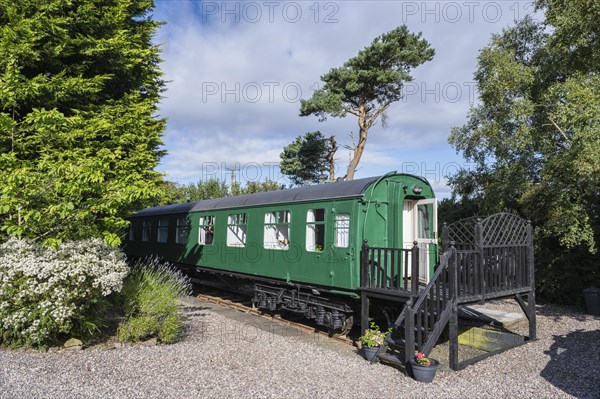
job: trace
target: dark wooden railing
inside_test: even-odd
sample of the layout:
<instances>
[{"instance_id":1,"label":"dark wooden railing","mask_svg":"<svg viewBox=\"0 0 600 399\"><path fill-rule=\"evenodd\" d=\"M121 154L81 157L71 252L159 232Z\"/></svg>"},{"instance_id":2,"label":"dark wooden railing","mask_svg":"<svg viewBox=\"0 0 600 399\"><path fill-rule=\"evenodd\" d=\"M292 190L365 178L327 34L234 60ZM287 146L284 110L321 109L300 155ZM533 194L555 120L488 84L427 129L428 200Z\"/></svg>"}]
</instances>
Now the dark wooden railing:
<instances>
[{"instance_id":1,"label":"dark wooden railing","mask_svg":"<svg viewBox=\"0 0 600 399\"><path fill-rule=\"evenodd\" d=\"M489 247L478 250L457 250L458 293L460 300L464 302L473 301L494 297L498 294L504 295L518 292L532 287L528 262L529 248L523 245L516 245L503 247Z\"/></svg>"},{"instance_id":2,"label":"dark wooden railing","mask_svg":"<svg viewBox=\"0 0 600 399\"><path fill-rule=\"evenodd\" d=\"M366 240L363 245L361 263L361 307L362 327L364 331L369 317L369 296L377 297L379 292L403 290L406 295L396 300L404 303L404 308L392 326L392 333L380 348L372 362L379 359L394 364L404 364L413 357L417 350L428 356L448 323L449 338L449 362L451 369L456 370L472 363L472 359L458 363L458 304L484 301L488 299L514 296L529 320L529 340L536 339L533 234L532 225L513 215L507 214L497 214L484 219L470 218L455 225L450 235L448 227L444 226L442 238L444 251L434 274L425 287L419 290L418 280L419 272L419 250L416 242L412 249L369 248ZM395 357L404 344L404 361ZM490 352L476 357L477 361L496 352ZM391 345L393 349L391 354L386 353ZM454 238L461 239L457 243Z\"/></svg>"},{"instance_id":3,"label":"dark wooden railing","mask_svg":"<svg viewBox=\"0 0 600 399\"><path fill-rule=\"evenodd\" d=\"M418 281L419 271L419 251L416 241L411 249L393 248L369 247L366 239L363 243L361 254L361 288L381 290L382 291L400 291L409 292L413 295L418 295L419 289Z\"/></svg>"},{"instance_id":4,"label":"dark wooden railing","mask_svg":"<svg viewBox=\"0 0 600 399\"><path fill-rule=\"evenodd\" d=\"M416 349L424 354L429 355L441 333L452 315L453 307L456 307L457 289L457 251L452 247L441 256L439 266L427 285L422 291L414 304L408 303L405 307L403 318L405 322L405 359L411 359Z\"/></svg>"},{"instance_id":5,"label":"dark wooden railing","mask_svg":"<svg viewBox=\"0 0 600 399\"><path fill-rule=\"evenodd\" d=\"M499 244L489 243L484 240L482 224L478 221L474 228L474 238L475 242L470 244L460 243L456 245L457 251L457 278L459 302L473 302L528 291L534 286L533 269L532 230L531 225L527 225L526 237L519 242L507 244ZM447 230L444 228L443 234L445 242L449 241Z\"/></svg>"}]
</instances>

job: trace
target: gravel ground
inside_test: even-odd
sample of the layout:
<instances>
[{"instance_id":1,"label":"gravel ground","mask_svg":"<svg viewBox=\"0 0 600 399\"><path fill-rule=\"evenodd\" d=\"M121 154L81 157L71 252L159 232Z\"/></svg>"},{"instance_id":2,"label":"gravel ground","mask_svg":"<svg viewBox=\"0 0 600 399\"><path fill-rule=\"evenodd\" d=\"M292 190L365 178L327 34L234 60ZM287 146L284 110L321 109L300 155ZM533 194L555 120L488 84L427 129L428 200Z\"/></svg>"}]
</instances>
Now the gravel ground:
<instances>
[{"instance_id":1,"label":"gravel ground","mask_svg":"<svg viewBox=\"0 0 600 399\"><path fill-rule=\"evenodd\" d=\"M492 357L458 372L441 369L432 384L417 383L394 368L380 364L370 365L357 354L355 348L259 318L191 299L188 308L191 320L189 336L182 342L167 346L134 345L115 348L109 345L100 345L82 350L42 353L33 351L0 349L0 398L181 398L185 397L226 398L240 397L283 398L325 397L340 398L418 397L445 398L561 398L565 397L600 398L600 318L550 306L537 306L539 340ZM520 310L511 302L503 302L493 306L511 311ZM519 322L513 328L524 330L527 323Z\"/></svg>"}]
</instances>

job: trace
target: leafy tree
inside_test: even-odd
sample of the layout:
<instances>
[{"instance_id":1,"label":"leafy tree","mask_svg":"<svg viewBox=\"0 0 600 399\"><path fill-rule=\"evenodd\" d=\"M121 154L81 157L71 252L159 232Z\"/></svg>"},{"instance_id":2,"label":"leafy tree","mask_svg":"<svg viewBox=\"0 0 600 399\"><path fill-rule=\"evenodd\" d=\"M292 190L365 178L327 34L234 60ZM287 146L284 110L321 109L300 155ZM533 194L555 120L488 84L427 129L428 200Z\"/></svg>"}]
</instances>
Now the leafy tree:
<instances>
[{"instance_id":1,"label":"leafy tree","mask_svg":"<svg viewBox=\"0 0 600 399\"><path fill-rule=\"evenodd\" d=\"M280 155L281 160L280 165L281 172L289 177L294 184L299 185L310 183L318 183L328 178L332 182L335 178L335 163L334 156L337 149L337 144L333 136L327 138L320 131L306 133L304 136L298 136L294 141L284 148L284 151Z\"/></svg>"},{"instance_id":2,"label":"leafy tree","mask_svg":"<svg viewBox=\"0 0 600 399\"><path fill-rule=\"evenodd\" d=\"M456 193L476 203L482 214L505 209L516 210L532 220L537 227L538 267L543 269L539 290L550 299L566 302L573 301L573 291L580 292L584 284L600 283L597 249L600 236L600 40L600 3L592 0L573 2L557 0L546 0L535 3L539 11L545 11L545 21L538 23L527 17L501 34L493 36L489 45L481 51L476 76L481 104L471 109L466 125L453 130L450 141L469 160L476 163L475 169L461 172L451 180Z\"/></svg>"},{"instance_id":3,"label":"leafy tree","mask_svg":"<svg viewBox=\"0 0 600 399\"><path fill-rule=\"evenodd\" d=\"M283 189L285 187L276 182L269 179L267 179L262 182L253 181L249 181L246 185L242 190L242 194L252 194L260 192L264 192L275 191Z\"/></svg>"},{"instance_id":4,"label":"leafy tree","mask_svg":"<svg viewBox=\"0 0 600 399\"><path fill-rule=\"evenodd\" d=\"M277 183L267 178L263 182L255 181L248 181L244 187L242 184L234 179L229 189L229 195L234 196L250 194L254 194L260 192L277 191L285 188L285 186Z\"/></svg>"},{"instance_id":5,"label":"leafy tree","mask_svg":"<svg viewBox=\"0 0 600 399\"><path fill-rule=\"evenodd\" d=\"M347 170L346 179L352 180L365 147L369 130L392 103L397 101L403 96L401 92L404 82L412 81L410 70L433 58L435 52L426 40L421 38L421 34L410 33L407 27L403 25L374 39L370 45L359 51L358 55L346 61L342 67L334 68L320 78L325 85L316 91L310 99L301 101L300 116L318 115L321 121L326 120L327 115L335 117L345 117L348 112L358 118L359 138L353 150L353 156Z\"/></svg>"},{"instance_id":6,"label":"leafy tree","mask_svg":"<svg viewBox=\"0 0 600 399\"><path fill-rule=\"evenodd\" d=\"M234 182L230 187L226 182L213 178L206 181L201 180L196 183L190 183L186 185L182 185L172 182L166 182L166 190L168 193L161 202L161 204L166 204L192 202L215 198L224 198L222 197L241 195L269 191L275 191L283 188L280 184L268 179L262 182L250 181L243 187L239 182Z\"/></svg>"},{"instance_id":7,"label":"leafy tree","mask_svg":"<svg viewBox=\"0 0 600 399\"><path fill-rule=\"evenodd\" d=\"M196 184L192 183L188 184L185 188L186 194L186 201L197 201L214 198L220 198L228 196L228 187L226 183L215 178L211 178L205 182L199 181Z\"/></svg>"},{"instance_id":8,"label":"leafy tree","mask_svg":"<svg viewBox=\"0 0 600 399\"><path fill-rule=\"evenodd\" d=\"M438 203L438 217L440 225L453 223L453 222L480 214L477 202L469 198L459 197L456 193L452 193L451 197L441 199Z\"/></svg>"},{"instance_id":9,"label":"leafy tree","mask_svg":"<svg viewBox=\"0 0 600 399\"><path fill-rule=\"evenodd\" d=\"M124 215L154 201L161 195L161 175L153 170L163 153L159 148L165 121L155 118L159 96L164 86L159 68L159 48L150 41L160 23L147 17L154 6L151 0L64 1L60 0L1 1L0 9L0 162L0 241L12 236L31 237L55 245L66 238L76 239L99 235L112 244L119 243L119 231L128 225Z\"/></svg>"}]
</instances>

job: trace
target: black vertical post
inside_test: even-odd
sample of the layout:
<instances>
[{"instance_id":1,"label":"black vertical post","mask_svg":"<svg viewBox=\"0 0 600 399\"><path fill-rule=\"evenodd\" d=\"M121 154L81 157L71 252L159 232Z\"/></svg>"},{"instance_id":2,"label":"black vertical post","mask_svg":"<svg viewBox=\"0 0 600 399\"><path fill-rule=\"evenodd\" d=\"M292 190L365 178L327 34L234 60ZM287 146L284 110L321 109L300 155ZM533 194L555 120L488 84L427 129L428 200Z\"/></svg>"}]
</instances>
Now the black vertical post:
<instances>
[{"instance_id":1,"label":"black vertical post","mask_svg":"<svg viewBox=\"0 0 600 399\"><path fill-rule=\"evenodd\" d=\"M413 244L411 262L412 262L411 269L411 292L413 296L417 296L419 292L419 249L417 241L414 241Z\"/></svg>"},{"instance_id":2,"label":"black vertical post","mask_svg":"<svg viewBox=\"0 0 600 399\"><path fill-rule=\"evenodd\" d=\"M361 291L361 334L365 334L364 333L369 327L369 305L370 305L368 296L367 295L364 291Z\"/></svg>"},{"instance_id":3,"label":"black vertical post","mask_svg":"<svg viewBox=\"0 0 600 399\"><path fill-rule=\"evenodd\" d=\"M370 286L369 281L368 271L369 261L369 250L368 241L364 239L361 251L361 261L360 267L361 277L360 285L362 288L366 288ZM361 291L361 335L369 326L369 299L367 295L364 291Z\"/></svg>"},{"instance_id":4,"label":"black vertical post","mask_svg":"<svg viewBox=\"0 0 600 399\"><path fill-rule=\"evenodd\" d=\"M485 290L486 283L485 285L484 248L484 241L482 221L481 218L477 218L477 222L475 228L475 243L477 254L477 259L478 267L474 269L476 283L475 283L478 287L478 292L480 295L480 300L483 301L484 299Z\"/></svg>"},{"instance_id":5,"label":"black vertical post","mask_svg":"<svg viewBox=\"0 0 600 399\"><path fill-rule=\"evenodd\" d=\"M449 270L450 290L450 298L452 310L449 325L449 364L452 370L458 370L458 309L457 305L458 287L458 278L457 255L456 249L453 242L450 249L452 252L448 265Z\"/></svg>"},{"instance_id":6,"label":"black vertical post","mask_svg":"<svg viewBox=\"0 0 600 399\"><path fill-rule=\"evenodd\" d=\"M527 230L527 241L528 247L527 252L527 256L528 282L530 290L528 294L529 330L529 340L536 340L536 325L535 302L535 278L534 255L533 228L530 221L528 221Z\"/></svg>"},{"instance_id":7,"label":"black vertical post","mask_svg":"<svg viewBox=\"0 0 600 399\"><path fill-rule=\"evenodd\" d=\"M364 239L361 250L360 273L360 286L363 288L369 288L370 286L368 279L369 253L368 255L369 250L368 241Z\"/></svg>"},{"instance_id":8,"label":"black vertical post","mask_svg":"<svg viewBox=\"0 0 600 399\"><path fill-rule=\"evenodd\" d=\"M410 300L406 303L405 310L405 359L405 363L408 363L415 355L415 334L414 313L412 309L412 301Z\"/></svg>"}]
</instances>

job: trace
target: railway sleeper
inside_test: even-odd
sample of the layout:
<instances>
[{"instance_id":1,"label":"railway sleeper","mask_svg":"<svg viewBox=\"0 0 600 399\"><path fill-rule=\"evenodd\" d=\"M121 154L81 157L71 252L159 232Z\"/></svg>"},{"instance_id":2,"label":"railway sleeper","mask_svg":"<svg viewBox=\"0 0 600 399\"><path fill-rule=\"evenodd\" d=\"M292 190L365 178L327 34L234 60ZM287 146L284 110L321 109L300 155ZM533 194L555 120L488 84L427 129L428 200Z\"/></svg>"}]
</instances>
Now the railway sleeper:
<instances>
[{"instance_id":1,"label":"railway sleeper","mask_svg":"<svg viewBox=\"0 0 600 399\"><path fill-rule=\"evenodd\" d=\"M284 310L300 314L309 319L314 320L316 324L324 327L333 332L347 332L352 325L353 321L353 310L351 306L341 300L337 301L330 298L322 297L316 295L312 292L303 292L300 287L295 287L291 289L260 284L256 284L254 288L254 296L252 300L254 306L273 312L280 310Z\"/></svg>"}]
</instances>

